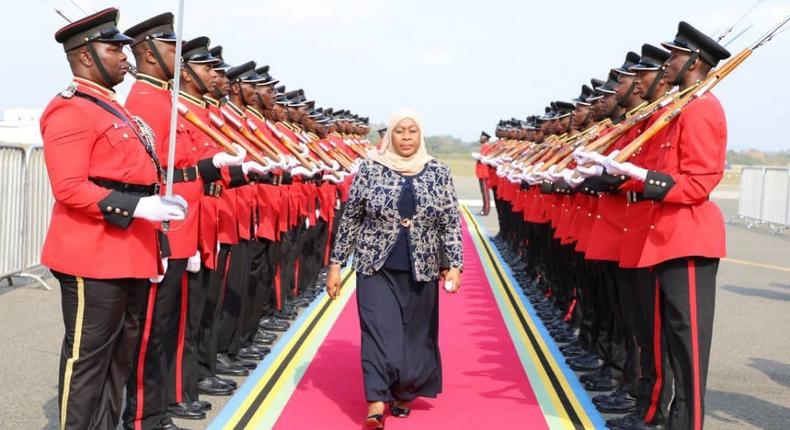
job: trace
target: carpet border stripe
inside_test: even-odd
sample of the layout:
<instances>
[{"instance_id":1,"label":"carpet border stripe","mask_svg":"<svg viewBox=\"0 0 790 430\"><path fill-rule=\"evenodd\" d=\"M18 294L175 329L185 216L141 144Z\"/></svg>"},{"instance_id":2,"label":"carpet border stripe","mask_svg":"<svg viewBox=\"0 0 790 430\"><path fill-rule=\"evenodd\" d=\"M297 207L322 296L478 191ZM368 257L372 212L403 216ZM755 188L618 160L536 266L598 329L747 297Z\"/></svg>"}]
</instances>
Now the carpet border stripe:
<instances>
[{"instance_id":1,"label":"carpet border stripe","mask_svg":"<svg viewBox=\"0 0 790 430\"><path fill-rule=\"evenodd\" d=\"M293 373L294 364L303 356L297 353L312 346L317 350L320 342L315 343L317 337L308 338L321 326L333 323L353 293L353 280L355 276L351 270L346 270L342 277L341 295L335 304L327 295L309 305L282 336L268 355L248 377L220 413L206 428L210 430L245 428L259 411L255 406L263 403L271 392L271 388L284 376ZM285 396L287 400L291 393L275 392L278 397ZM276 412L278 417L282 408ZM301 375L294 375L301 379ZM332 312L327 312L332 308Z\"/></svg>"},{"instance_id":2,"label":"carpet border stripe","mask_svg":"<svg viewBox=\"0 0 790 430\"><path fill-rule=\"evenodd\" d=\"M554 383L544 387L543 392L553 391L553 399L545 399L541 404L542 409L547 400L551 400L551 407L561 403L566 415L565 428L604 428L605 421L592 403L588 394L581 385L573 371L565 363L564 358L554 340L550 337L541 320L537 317L531 304L520 288L513 288L517 284L509 268L498 251L484 234L480 222L466 207L462 205L462 212L467 220L470 232L478 247L478 253L489 271L489 279L494 278L497 282L490 282L492 289L497 286L505 296L503 301L507 306L511 318L515 317L514 323L518 321L522 331L520 338L535 339L531 343L535 353L544 356L549 366L543 368L543 372L549 372L539 381L542 385L550 382L553 375ZM532 362L532 366L541 366L539 362ZM530 354L534 361L535 355Z\"/></svg>"}]
</instances>

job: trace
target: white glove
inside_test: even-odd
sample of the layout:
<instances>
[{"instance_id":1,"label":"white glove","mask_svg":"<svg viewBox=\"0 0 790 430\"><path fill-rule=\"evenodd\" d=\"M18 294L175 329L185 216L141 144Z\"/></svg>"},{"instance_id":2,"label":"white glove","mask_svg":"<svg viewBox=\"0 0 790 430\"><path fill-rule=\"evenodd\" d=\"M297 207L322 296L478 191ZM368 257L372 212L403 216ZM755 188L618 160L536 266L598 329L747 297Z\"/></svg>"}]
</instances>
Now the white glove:
<instances>
[{"instance_id":1,"label":"white glove","mask_svg":"<svg viewBox=\"0 0 790 430\"><path fill-rule=\"evenodd\" d=\"M251 172L261 175L268 173L275 166L271 165L264 166L254 161L249 161L241 163L242 170L245 175L247 175Z\"/></svg>"},{"instance_id":2,"label":"white glove","mask_svg":"<svg viewBox=\"0 0 790 430\"><path fill-rule=\"evenodd\" d=\"M587 178L595 176L601 176L604 170L602 166L596 164L592 164L586 167L583 165L577 165L576 170L582 178Z\"/></svg>"},{"instance_id":3,"label":"white glove","mask_svg":"<svg viewBox=\"0 0 790 430\"><path fill-rule=\"evenodd\" d=\"M482 156L480 153L475 152L471 153L471 154L473 158L479 161L481 160Z\"/></svg>"},{"instance_id":4,"label":"white glove","mask_svg":"<svg viewBox=\"0 0 790 430\"><path fill-rule=\"evenodd\" d=\"M576 160L577 164L583 165L593 163L601 165L605 157L598 153L593 151L589 152L578 150L574 151L574 157Z\"/></svg>"},{"instance_id":5,"label":"white glove","mask_svg":"<svg viewBox=\"0 0 790 430\"><path fill-rule=\"evenodd\" d=\"M507 174L507 173L504 169L500 169L498 168L496 172L496 175L501 178L501 177L505 177Z\"/></svg>"},{"instance_id":6,"label":"white glove","mask_svg":"<svg viewBox=\"0 0 790 430\"><path fill-rule=\"evenodd\" d=\"M198 250L193 256L188 258L186 270L191 273L196 273L200 271L201 265L201 258L200 253Z\"/></svg>"},{"instance_id":7,"label":"white glove","mask_svg":"<svg viewBox=\"0 0 790 430\"><path fill-rule=\"evenodd\" d=\"M331 170L337 171L341 170L341 167L338 161L333 159L328 167Z\"/></svg>"},{"instance_id":8,"label":"white glove","mask_svg":"<svg viewBox=\"0 0 790 430\"><path fill-rule=\"evenodd\" d=\"M504 161L512 161L512 157L508 156L509 155L505 155L501 157Z\"/></svg>"},{"instance_id":9,"label":"white glove","mask_svg":"<svg viewBox=\"0 0 790 430\"><path fill-rule=\"evenodd\" d=\"M575 174L574 170L568 169L564 169L562 177L563 181L571 187L574 188L578 187L585 179L585 177Z\"/></svg>"},{"instance_id":10,"label":"white glove","mask_svg":"<svg viewBox=\"0 0 790 430\"><path fill-rule=\"evenodd\" d=\"M165 201L158 195L141 197L131 217L144 219L155 222L168 221L179 221L184 219L186 215L186 202L181 198L182 203L177 204Z\"/></svg>"},{"instance_id":11,"label":"white glove","mask_svg":"<svg viewBox=\"0 0 790 430\"><path fill-rule=\"evenodd\" d=\"M629 162L624 162L622 163L618 162L612 158L607 157L604 161L604 169L610 174L616 176L624 175L640 181L645 181L648 171L641 167L635 165Z\"/></svg>"},{"instance_id":12,"label":"white glove","mask_svg":"<svg viewBox=\"0 0 790 430\"><path fill-rule=\"evenodd\" d=\"M534 185L538 184L542 182L542 178L541 178L536 174L527 174L525 178L525 179L530 185Z\"/></svg>"},{"instance_id":13,"label":"white glove","mask_svg":"<svg viewBox=\"0 0 790 430\"><path fill-rule=\"evenodd\" d=\"M325 174L322 176L322 180L330 182L334 184L339 184L343 182L344 177L342 174L340 178L339 178L334 175L330 174Z\"/></svg>"},{"instance_id":14,"label":"white glove","mask_svg":"<svg viewBox=\"0 0 790 430\"><path fill-rule=\"evenodd\" d=\"M234 143L233 145L238 155L234 156L225 152L220 152L213 156L212 161L213 165L217 168L220 168L228 166L237 166L242 164L246 156L246 150L239 145Z\"/></svg>"},{"instance_id":15,"label":"white glove","mask_svg":"<svg viewBox=\"0 0 790 430\"><path fill-rule=\"evenodd\" d=\"M163 274L148 279L152 283L157 284L161 283L168 268L168 258L162 258L161 261L163 269Z\"/></svg>"},{"instance_id":16,"label":"white glove","mask_svg":"<svg viewBox=\"0 0 790 430\"><path fill-rule=\"evenodd\" d=\"M290 173L292 176L296 176L309 177L314 175L313 171L309 170L302 166L297 166L290 169Z\"/></svg>"},{"instance_id":17,"label":"white glove","mask_svg":"<svg viewBox=\"0 0 790 430\"><path fill-rule=\"evenodd\" d=\"M482 163L489 166L493 165L492 159L491 158L486 156L482 156L480 160L481 162Z\"/></svg>"}]
</instances>

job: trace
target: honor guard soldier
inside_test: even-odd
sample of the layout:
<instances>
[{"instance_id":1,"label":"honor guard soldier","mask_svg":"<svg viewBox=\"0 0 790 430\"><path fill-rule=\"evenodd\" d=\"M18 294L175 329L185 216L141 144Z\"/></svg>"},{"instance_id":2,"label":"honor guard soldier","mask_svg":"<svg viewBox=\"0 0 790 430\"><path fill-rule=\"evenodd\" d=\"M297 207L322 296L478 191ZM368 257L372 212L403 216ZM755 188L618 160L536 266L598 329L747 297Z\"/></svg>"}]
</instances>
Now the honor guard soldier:
<instances>
[{"instance_id":1,"label":"honor guard soldier","mask_svg":"<svg viewBox=\"0 0 790 430\"><path fill-rule=\"evenodd\" d=\"M650 171L632 163L610 162L606 169L643 182L643 190L639 198L656 201L656 207L637 267L652 267L659 290L661 328L674 378L675 392L668 418L668 428L701 430L704 417L704 399L713 325L716 275L720 258L725 256L725 226L720 209L710 199L710 194L723 177L727 140L726 119L720 103L712 93L706 92L683 109L671 124L667 142L662 147L665 153ZM672 53L666 62L664 79L684 90L705 79L709 71L730 54L724 47L686 22L680 22L674 41L662 43Z\"/></svg>"},{"instance_id":2,"label":"honor guard soldier","mask_svg":"<svg viewBox=\"0 0 790 430\"><path fill-rule=\"evenodd\" d=\"M479 139L480 147L479 153L477 155L473 154L477 160L475 172L479 183L483 202L483 206L479 215L484 216L488 216L490 209L490 194L487 183L488 179L488 167L479 161L479 158L488 154L491 150L491 145L489 142L491 136L483 130Z\"/></svg>"},{"instance_id":3,"label":"honor guard soldier","mask_svg":"<svg viewBox=\"0 0 790 430\"><path fill-rule=\"evenodd\" d=\"M156 222L184 220L186 207L163 202L159 195L160 167L149 132L117 100L113 88L122 82L130 66L121 48L133 40L117 30L118 9L110 8L74 22L56 32L55 40L63 45L74 79L67 89L51 101L40 119L46 165L55 201L52 218L43 249L42 261L60 282L65 333L62 349L59 384L60 429L116 428L122 411L123 383L128 377L140 328L138 320L148 289L149 278L159 282L165 269Z\"/></svg>"}]
</instances>

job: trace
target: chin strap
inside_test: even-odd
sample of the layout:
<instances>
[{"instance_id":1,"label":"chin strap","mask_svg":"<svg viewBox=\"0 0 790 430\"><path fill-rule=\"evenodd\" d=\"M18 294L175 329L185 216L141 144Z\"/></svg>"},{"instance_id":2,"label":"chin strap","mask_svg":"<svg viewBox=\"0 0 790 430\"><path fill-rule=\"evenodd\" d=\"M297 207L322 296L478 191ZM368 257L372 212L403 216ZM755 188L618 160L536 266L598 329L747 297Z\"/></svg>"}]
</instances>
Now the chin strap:
<instances>
[{"instance_id":1,"label":"chin strap","mask_svg":"<svg viewBox=\"0 0 790 430\"><path fill-rule=\"evenodd\" d=\"M110 89L114 87L114 85L111 80L107 71L99 57L98 54L93 45L93 43L88 43L87 46L88 52L92 59L98 70L102 80L104 81L103 84L106 88Z\"/></svg>"},{"instance_id":2,"label":"chin strap","mask_svg":"<svg viewBox=\"0 0 790 430\"><path fill-rule=\"evenodd\" d=\"M648 89L644 98L646 100L651 100L656 88L657 88L658 84L664 76L665 72L665 67L660 67L656 76Z\"/></svg>"},{"instance_id":3,"label":"chin strap","mask_svg":"<svg viewBox=\"0 0 790 430\"><path fill-rule=\"evenodd\" d=\"M146 42L149 49L152 53L158 64L164 76L166 81L170 81L174 78L173 74L167 66L164 60L154 42L152 39L147 39Z\"/></svg>"},{"instance_id":4,"label":"chin strap","mask_svg":"<svg viewBox=\"0 0 790 430\"><path fill-rule=\"evenodd\" d=\"M184 68L192 78L195 82L201 94L206 94L210 93L204 82L202 80L196 73L189 63L185 61Z\"/></svg>"},{"instance_id":5,"label":"chin strap","mask_svg":"<svg viewBox=\"0 0 790 430\"><path fill-rule=\"evenodd\" d=\"M678 85L682 82L683 78L690 68L698 58L699 56L698 52L692 52L687 61L678 73L675 80L674 84Z\"/></svg>"},{"instance_id":6,"label":"chin strap","mask_svg":"<svg viewBox=\"0 0 790 430\"><path fill-rule=\"evenodd\" d=\"M632 94L635 88L636 83L636 79L634 78L631 83L631 84L628 89L621 98L618 98L617 103L618 106L623 107L627 107L627 100Z\"/></svg>"}]
</instances>

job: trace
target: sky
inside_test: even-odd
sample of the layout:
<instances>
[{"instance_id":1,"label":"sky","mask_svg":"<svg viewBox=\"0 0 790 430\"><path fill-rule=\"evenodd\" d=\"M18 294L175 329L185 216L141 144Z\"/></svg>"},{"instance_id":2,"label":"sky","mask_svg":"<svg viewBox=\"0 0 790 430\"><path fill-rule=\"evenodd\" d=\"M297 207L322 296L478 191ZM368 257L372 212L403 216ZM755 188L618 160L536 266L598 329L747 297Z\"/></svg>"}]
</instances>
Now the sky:
<instances>
[{"instance_id":1,"label":"sky","mask_svg":"<svg viewBox=\"0 0 790 430\"><path fill-rule=\"evenodd\" d=\"M605 79L609 69L620 65L629 49L639 52L642 44L672 40L681 19L712 35L732 26L757 0L566 1L442 0L185 0L184 38L208 35L214 44L223 44L226 61L234 65L250 60L271 65L271 73L290 89L302 88L319 106L350 109L377 122L385 122L396 107L409 106L421 113L426 135L449 134L468 141L476 140L482 130L491 132L499 119L539 114L551 100L569 100L578 95L581 85L595 77ZM69 82L70 74L62 49L52 36L66 22L52 10L55 6L72 19L86 15L76 5L89 13L113 5L121 10L119 27L123 30L158 13L177 10L177 0L123 0L112 2L97 0L27 0L6 7L0 22L0 35L5 51L4 67L0 68L0 108L41 108ZM721 100L728 118L729 148L771 150L790 149L790 87L790 30L759 50L713 91ZM752 26L727 48L735 53L747 46L790 12L790 0L764 0L731 34ZM130 76L118 92L128 91Z\"/></svg>"}]
</instances>

